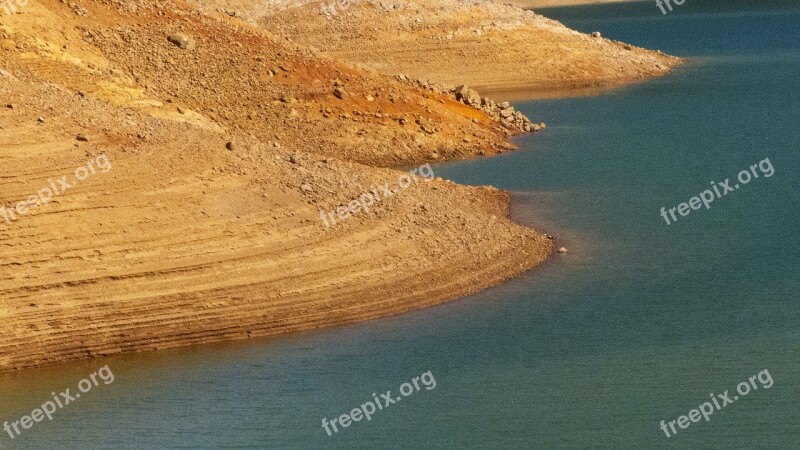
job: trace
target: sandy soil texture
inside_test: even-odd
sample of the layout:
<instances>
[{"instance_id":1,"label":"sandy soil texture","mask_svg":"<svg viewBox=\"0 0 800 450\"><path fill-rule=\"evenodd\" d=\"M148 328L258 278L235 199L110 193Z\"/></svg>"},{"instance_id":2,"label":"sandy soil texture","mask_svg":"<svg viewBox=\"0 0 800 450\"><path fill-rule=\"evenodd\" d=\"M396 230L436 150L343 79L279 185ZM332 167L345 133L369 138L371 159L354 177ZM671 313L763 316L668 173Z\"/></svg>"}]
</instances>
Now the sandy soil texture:
<instances>
[{"instance_id":1,"label":"sandy soil texture","mask_svg":"<svg viewBox=\"0 0 800 450\"><path fill-rule=\"evenodd\" d=\"M522 8L538 8L551 7L570 6L594 4L613 3L620 3L634 1L642 1L640 0L496 0L498 3L509 4Z\"/></svg>"},{"instance_id":2,"label":"sandy soil texture","mask_svg":"<svg viewBox=\"0 0 800 450\"><path fill-rule=\"evenodd\" d=\"M276 334L368 320L441 303L502 282L546 260L554 250L553 238L508 220L509 194L490 187L465 187L440 179L412 184L365 211L327 229L319 213L337 209L377 187L396 185L403 166L501 153L515 148L506 139L531 127L519 114L465 88L456 96L437 84L468 84L489 89L521 88L548 89L615 84L667 72L679 59L578 33L557 23L513 7L482 1L431 0L357 3L330 20L319 13L319 2L287 9L285 3L236 0L203 2L124 0L32 0L16 14L0 16L0 272L0 370L11 370L82 358ZM46 203L30 197L46 188L57 191ZM1 217L15 210L13 221Z\"/></svg>"},{"instance_id":3,"label":"sandy soil texture","mask_svg":"<svg viewBox=\"0 0 800 450\"><path fill-rule=\"evenodd\" d=\"M501 91L520 90L537 97L537 91L544 94L555 88L617 85L664 74L681 62L679 58L571 30L558 22L519 8L486 0L459 1L449 0L396 0L388 1L354 0L337 9L337 14L324 15L320 9L338 3L297 0L286 2L255 2L247 0L213 0L201 2L204 8L221 9L264 26L268 30L314 48L329 57L354 61L387 74L406 74L452 86L464 84L477 88L483 94Z\"/></svg>"},{"instance_id":4,"label":"sandy soil texture","mask_svg":"<svg viewBox=\"0 0 800 450\"><path fill-rule=\"evenodd\" d=\"M368 211L327 229L318 212L344 205L376 185L393 184L403 172L385 167L503 152L513 148L505 141L510 131L479 110L468 107L447 94L415 87L369 70L316 56L313 52L225 14L204 15L183 2L83 1L80 5L44 0L31 3L17 15L0 17L0 206L9 210L65 175L74 186L8 222L0 219L0 371L89 357L267 335L367 320L440 303L493 285L543 262L553 251L552 239L507 220L508 194L492 188L460 186L442 179L414 184ZM77 183L75 171L103 156L112 166Z\"/></svg>"}]
</instances>

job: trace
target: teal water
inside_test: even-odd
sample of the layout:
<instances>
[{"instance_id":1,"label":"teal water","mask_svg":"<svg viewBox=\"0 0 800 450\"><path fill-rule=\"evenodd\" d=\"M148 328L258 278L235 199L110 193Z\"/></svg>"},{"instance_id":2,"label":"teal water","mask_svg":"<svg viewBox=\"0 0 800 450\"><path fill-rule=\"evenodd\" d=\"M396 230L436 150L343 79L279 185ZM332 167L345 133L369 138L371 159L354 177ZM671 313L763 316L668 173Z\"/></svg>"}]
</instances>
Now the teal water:
<instances>
[{"instance_id":1,"label":"teal water","mask_svg":"<svg viewBox=\"0 0 800 450\"><path fill-rule=\"evenodd\" d=\"M62 391L108 363L116 381L97 387L47 421L36 424L12 442L0 429L0 445L6 448L260 448L717 448L721 449L800 448L800 339L798 202L800 71L800 4L796 2L714 2L690 0L665 17L651 2L541 11L577 29L687 57L689 63L672 75L595 97L518 104L532 119L549 123L546 132L520 139L521 150L504 156L439 166L436 174L467 184L490 184L515 191L514 217L558 237L571 252L495 289L442 306L370 323L285 337L103 359L0 376L0 421L13 421L49 399L51 391ZM659 214L660 207L672 207L768 157L775 175L759 178L668 227ZM373 398L431 370L437 388L418 392L329 438L320 424ZM710 393L734 392L738 383L766 369L775 384L755 391L668 439L658 423L674 420L708 400Z\"/></svg>"}]
</instances>

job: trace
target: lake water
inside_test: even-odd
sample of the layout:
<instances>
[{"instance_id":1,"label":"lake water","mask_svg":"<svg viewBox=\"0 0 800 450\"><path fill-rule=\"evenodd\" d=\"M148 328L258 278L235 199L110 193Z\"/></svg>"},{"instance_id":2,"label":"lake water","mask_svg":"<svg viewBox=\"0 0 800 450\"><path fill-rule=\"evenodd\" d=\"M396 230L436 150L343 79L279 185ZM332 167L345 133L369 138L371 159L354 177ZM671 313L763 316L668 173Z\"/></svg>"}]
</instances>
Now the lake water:
<instances>
[{"instance_id":1,"label":"lake water","mask_svg":"<svg viewBox=\"0 0 800 450\"><path fill-rule=\"evenodd\" d=\"M672 75L598 96L517 104L532 120L548 122L547 131L520 139L521 150L507 155L440 166L436 174L466 184L490 184L515 191L514 218L556 236L570 252L509 283L459 301L397 317L352 326L288 336L94 360L0 376L0 421L14 421L65 389L108 363L116 379L98 387L12 441L0 429L0 443L4 448L59 449L116 448L626 448L800 448L800 270L799 205L800 6L797 2L687 1L665 17L651 2L541 10L573 28L687 57L687 64ZM430 370L437 387L420 391L328 437L320 421L337 417L389 390L396 396L400 385ZM732 187L739 172L768 158L775 174L758 178L667 226L659 209L675 207L729 177ZM667 439L659 423L676 419L726 390L734 397L738 384L767 369L772 383L753 382L759 388Z\"/></svg>"}]
</instances>

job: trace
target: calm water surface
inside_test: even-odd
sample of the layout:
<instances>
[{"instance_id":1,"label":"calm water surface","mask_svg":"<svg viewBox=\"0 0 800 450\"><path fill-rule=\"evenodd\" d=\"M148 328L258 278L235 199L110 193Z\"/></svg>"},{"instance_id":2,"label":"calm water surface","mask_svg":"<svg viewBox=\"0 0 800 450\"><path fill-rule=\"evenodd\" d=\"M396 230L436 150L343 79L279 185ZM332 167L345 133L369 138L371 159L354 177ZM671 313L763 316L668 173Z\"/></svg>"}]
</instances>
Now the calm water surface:
<instances>
[{"instance_id":1,"label":"calm water surface","mask_svg":"<svg viewBox=\"0 0 800 450\"><path fill-rule=\"evenodd\" d=\"M439 307L365 324L292 336L104 359L0 376L0 420L16 420L50 398L50 392L75 387L80 379L108 363L116 376L113 384L101 385L12 441L0 433L2 447L31 449L144 448L668 448L800 448L800 339L798 202L800 71L800 5L796 2L687 2L665 17L651 2L542 11L577 29L687 57L689 62L673 75L599 96L518 104L534 120L549 123L546 132L520 139L522 150L508 155L441 166L437 174L466 184L492 184L516 192L515 218L559 237L570 253L500 287ZM329 438L320 421L340 415L430 369L436 380L436 389L418 392ZM759 389L668 439L659 428L660 420L674 420L709 399L767 368L775 384L769 389ZM658 210L674 206L768 157L775 171L773 177L761 177L667 227Z\"/></svg>"}]
</instances>

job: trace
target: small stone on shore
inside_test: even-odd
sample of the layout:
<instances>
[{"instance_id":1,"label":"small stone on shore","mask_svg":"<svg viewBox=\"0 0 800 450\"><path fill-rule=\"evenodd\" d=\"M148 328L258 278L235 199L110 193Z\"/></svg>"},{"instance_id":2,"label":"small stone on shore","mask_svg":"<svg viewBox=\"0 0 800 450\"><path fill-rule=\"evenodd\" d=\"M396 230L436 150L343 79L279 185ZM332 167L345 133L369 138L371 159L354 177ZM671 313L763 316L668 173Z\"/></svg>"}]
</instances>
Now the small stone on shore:
<instances>
[{"instance_id":1,"label":"small stone on shore","mask_svg":"<svg viewBox=\"0 0 800 450\"><path fill-rule=\"evenodd\" d=\"M180 33L176 33L171 35L167 38L170 42L182 49L190 50L194 50L196 44L194 39L184 34Z\"/></svg>"},{"instance_id":2,"label":"small stone on shore","mask_svg":"<svg viewBox=\"0 0 800 450\"><path fill-rule=\"evenodd\" d=\"M562 247L558 249L558 253L563 254L567 253L569 251L564 247Z\"/></svg>"}]
</instances>

